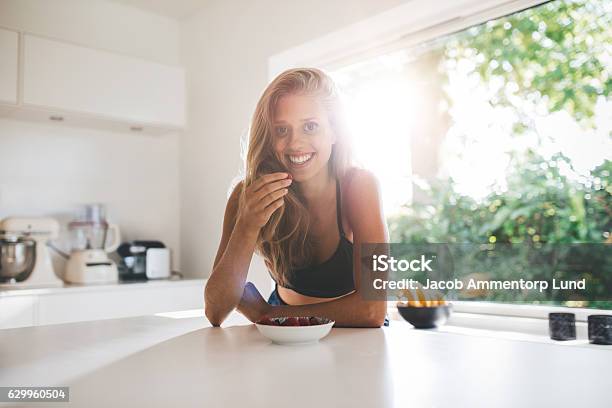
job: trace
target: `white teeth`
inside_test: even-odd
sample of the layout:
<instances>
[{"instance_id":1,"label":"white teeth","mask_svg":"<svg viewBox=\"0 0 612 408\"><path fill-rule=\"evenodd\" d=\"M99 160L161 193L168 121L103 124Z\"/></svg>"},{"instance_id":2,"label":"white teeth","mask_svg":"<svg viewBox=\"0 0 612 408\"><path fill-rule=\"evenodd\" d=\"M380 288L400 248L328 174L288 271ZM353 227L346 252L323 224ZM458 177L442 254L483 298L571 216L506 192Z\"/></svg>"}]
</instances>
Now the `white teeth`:
<instances>
[{"instance_id":1,"label":"white teeth","mask_svg":"<svg viewBox=\"0 0 612 408\"><path fill-rule=\"evenodd\" d=\"M313 153L311 153L309 154L297 156L289 156L290 161L293 163L298 164L302 164L310 159L313 155Z\"/></svg>"}]
</instances>

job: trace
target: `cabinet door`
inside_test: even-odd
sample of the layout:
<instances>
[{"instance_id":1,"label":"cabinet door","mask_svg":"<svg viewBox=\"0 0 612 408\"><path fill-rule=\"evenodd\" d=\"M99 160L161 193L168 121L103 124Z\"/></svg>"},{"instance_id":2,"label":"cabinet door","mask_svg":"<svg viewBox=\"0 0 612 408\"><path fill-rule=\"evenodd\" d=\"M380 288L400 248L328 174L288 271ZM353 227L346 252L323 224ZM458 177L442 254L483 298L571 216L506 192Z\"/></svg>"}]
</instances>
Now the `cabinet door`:
<instances>
[{"instance_id":1,"label":"cabinet door","mask_svg":"<svg viewBox=\"0 0 612 408\"><path fill-rule=\"evenodd\" d=\"M135 124L169 126L178 128L184 126L185 118L185 94L184 73L182 68L163 65L136 58L125 56L30 35L24 33L24 77L23 100L24 105L88 114L112 120L126 121Z\"/></svg>"},{"instance_id":2,"label":"cabinet door","mask_svg":"<svg viewBox=\"0 0 612 408\"><path fill-rule=\"evenodd\" d=\"M36 324L37 297L33 296L0 296L0 329L23 327L32 326Z\"/></svg>"},{"instance_id":3,"label":"cabinet door","mask_svg":"<svg viewBox=\"0 0 612 408\"><path fill-rule=\"evenodd\" d=\"M18 73L18 33L16 32L0 28L0 103L8 103L16 105L17 101Z\"/></svg>"},{"instance_id":4,"label":"cabinet door","mask_svg":"<svg viewBox=\"0 0 612 408\"><path fill-rule=\"evenodd\" d=\"M169 281L167 285L157 286L131 284L133 288L126 288L122 284L120 289L116 289L60 294L49 296L41 296L39 311L39 324L43 325L128 317L147 315L157 313L202 308L202 285L195 281L193 285L174 285ZM86 304L86 307L79 307Z\"/></svg>"}]
</instances>

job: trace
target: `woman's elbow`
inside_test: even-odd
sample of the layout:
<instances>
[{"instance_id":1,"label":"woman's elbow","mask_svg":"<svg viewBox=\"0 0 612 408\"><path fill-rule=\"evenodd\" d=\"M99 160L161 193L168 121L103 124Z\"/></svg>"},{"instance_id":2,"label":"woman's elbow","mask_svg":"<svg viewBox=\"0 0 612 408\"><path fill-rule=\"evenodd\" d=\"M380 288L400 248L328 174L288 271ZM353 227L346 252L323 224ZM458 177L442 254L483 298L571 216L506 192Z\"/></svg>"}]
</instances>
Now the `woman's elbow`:
<instances>
[{"instance_id":1,"label":"woman's elbow","mask_svg":"<svg viewBox=\"0 0 612 408\"><path fill-rule=\"evenodd\" d=\"M368 305L367 317L365 322L365 327L379 328L384 325L385 320L386 316L386 302L373 302Z\"/></svg>"},{"instance_id":2,"label":"woman's elbow","mask_svg":"<svg viewBox=\"0 0 612 408\"><path fill-rule=\"evenodd\" d=\"M229 313L225 313L217 307L209 300L205 298L204 307L204 312L207 319L208 319L212 326L219 327L226 318Z\"/></svg>"},{"instance_id":3,"label":"woman's elbow","mask_svg":"<svg viewBox=\"0 0 612 408\"><path fill-rule=\"evenodd\" d=\"M212 299L208 286L204 289L204 314L211 324L211 325L215 327L219 327L226 317L227 317L228 313L223 313L218 306Z\"/></svg>"},{"instance_id":4,"label":"woman's elbow","mask_svg":"<svg viewBox=\"0 0 612 408\"><path fill-rule=\"evenodd\" d=\"M213 327L219 327L221 324L225 319L218 313L212 312L214 311L208 311L211 309L207 308L205 310L205 314L207 318Z\"/></svg>"}]
</instances>

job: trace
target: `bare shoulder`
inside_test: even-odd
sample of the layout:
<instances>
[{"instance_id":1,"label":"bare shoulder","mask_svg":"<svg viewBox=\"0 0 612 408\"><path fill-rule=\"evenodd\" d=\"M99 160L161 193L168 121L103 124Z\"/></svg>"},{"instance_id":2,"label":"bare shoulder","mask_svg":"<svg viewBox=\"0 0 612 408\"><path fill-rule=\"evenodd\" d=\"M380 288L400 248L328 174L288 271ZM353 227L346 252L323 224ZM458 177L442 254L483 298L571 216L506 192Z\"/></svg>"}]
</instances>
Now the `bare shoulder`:
<instances>
[{"instance_id":1,"label":"bare shoulder","mask_svg":"<svg viewBox=\"0 0 612 408\"><path fill-rule=\"evenodd\" d=\"M244 185L244 180L240 180L233 188L231 193L228 199L228 202L235 203L239 202L238 201Z\"/></svg>"},{"instance_id":2,"label":"bare shoulder","mask_svg":"<svg viewBox=\"0 0 612 408\"><path fill-rule=\"evenodd\" d=\"M225 218L228 222L232 223L237 213L239 207L240 197L243 187L245 181L241 180L234 187L228 199L226 207L226 214Z\"/></svg>"},{"instance_id":3,"label":"bare shoulder","mask_svg":"<svg viewBox=\"0 0 612 408\"><path fill-rule=\"evenodd\" d=\"M342 183L344 184L343 191L350 202L357 202L366 199L373 199L378 200L380 193L380 185L378 179L371 171L356 167L351 167L346 173L343 178Z\"/></svg>"},{"instance_id":4,"label":"bare shoulder","mask_svg":"<svg viewBox=\"0 0 612 408\"><path fill-rule=\"evenodd\" d=\"M342 203L343 210L346 214L348 226L353 233L363 233L364 230L370 230L373 224L381 224L384 217L383 213L379 182L377 178L371 171L356 167L351 167L344 175L341 179L342 196L345 198Z\"/></svg>"}]
</instances>

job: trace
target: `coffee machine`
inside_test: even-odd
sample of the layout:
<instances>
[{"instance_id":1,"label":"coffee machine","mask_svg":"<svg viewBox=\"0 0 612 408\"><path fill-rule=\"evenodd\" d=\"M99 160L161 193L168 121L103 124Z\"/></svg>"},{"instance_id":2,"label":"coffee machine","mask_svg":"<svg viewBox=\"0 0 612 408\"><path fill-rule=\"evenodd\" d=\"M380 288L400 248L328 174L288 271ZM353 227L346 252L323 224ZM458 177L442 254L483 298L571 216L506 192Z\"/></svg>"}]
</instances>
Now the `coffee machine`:
<instances>
[{"instance_id":1,"label":"coffee machine","mask_svg":"<svg viewBox=\"0 0 612 408\"><path fill-rule=\"evenodd\" d=\"M118 226L107 222L105 207L101 204L93 204L85 206L75 220L69 223L68 227L71 243L71 249L63 278L68 283L86 284L97 283L113 283L118 281L118 271L115 262L108 257L108 253L115 251L119 245L121 238ZM109 242L108 236L112 237Z\"/></svg>"},{"instance_id":2,"label":"coffee machine","mask_svg":"<svg viewBox=\"0 0 612 408\"><path fill-rule=\"evenodd\" d=\"M52 218L40 217L9 217L0 221L0 283L4 286L18 287L43 286L60 286L64 283L56 276L47 246L49 241L58 237L60 228L58 221Z\"/></svg>"},{"instance_id":3,"label":"coffee machine","mask_svg":"<svg viewBox=\"0 0 612 408\"><path fill-rule=\"evenodd\" d=\"M119 276L122 281L142 281L152 279L167 279L171 277L170 255L170 251L161 241L141 240L122 243L117 249L117 253L121 259L118 266L119 270Z\"/></svg>"}]
</instances>

